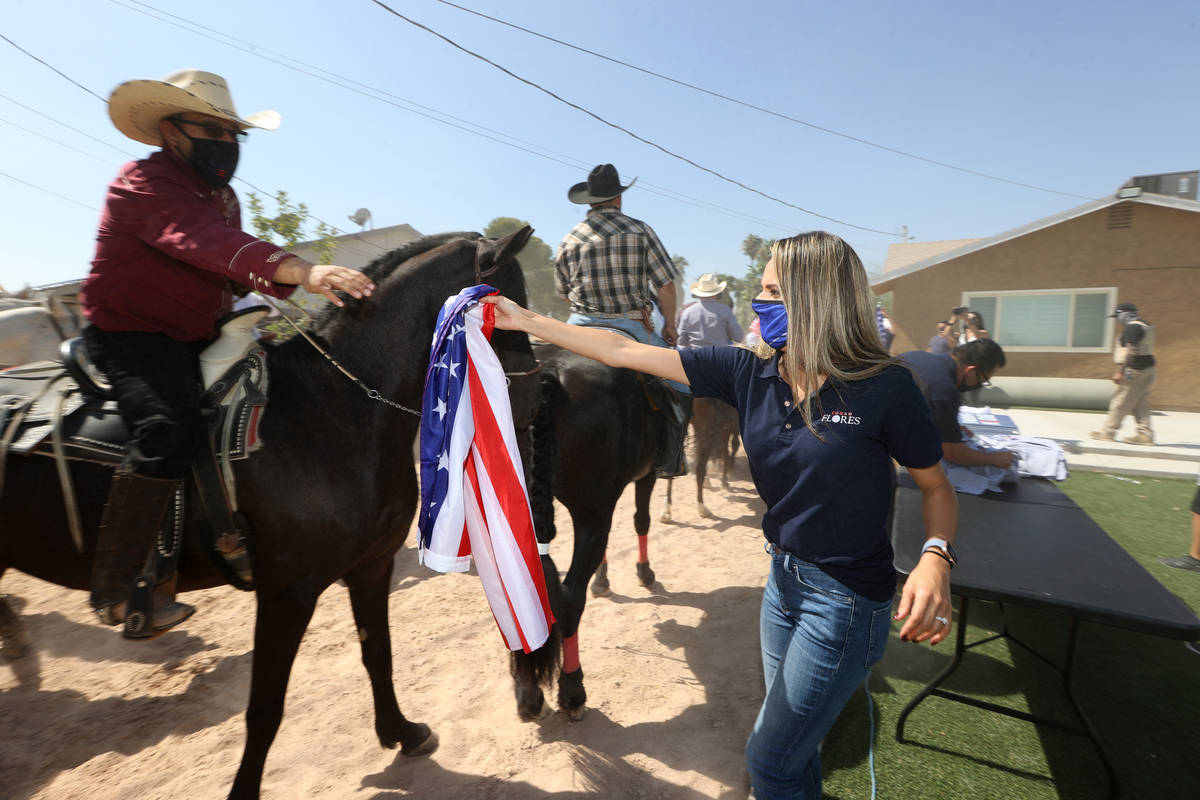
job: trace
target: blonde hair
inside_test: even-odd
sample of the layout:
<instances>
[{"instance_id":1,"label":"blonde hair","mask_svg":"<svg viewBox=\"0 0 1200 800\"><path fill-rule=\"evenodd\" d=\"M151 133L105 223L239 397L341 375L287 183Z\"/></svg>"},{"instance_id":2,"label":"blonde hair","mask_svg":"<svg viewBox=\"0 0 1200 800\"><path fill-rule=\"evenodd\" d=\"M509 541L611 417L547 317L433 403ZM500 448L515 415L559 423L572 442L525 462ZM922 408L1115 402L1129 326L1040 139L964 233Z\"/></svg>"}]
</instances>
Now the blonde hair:
<instances>
[{"instance_id":1,"label":"blonde hair","mask_svg":"<svg viewBox=\"0 0 1200 800\"><path fill-rule=\"evenodd\" d=\"M836 384L869 378L898 361L887 354L880 340L874 313L873 297L862 262L852 248L838 236L823 231L814 231L775 241L770 248L788 321L786 348L780 355L781 374L792 388L805 425L815 434L814 419L819 419L822 411L817 393L822 375ZM760 357L771 358L776 352L764 343L755 348Z\"/></svg>"}]
</instances>

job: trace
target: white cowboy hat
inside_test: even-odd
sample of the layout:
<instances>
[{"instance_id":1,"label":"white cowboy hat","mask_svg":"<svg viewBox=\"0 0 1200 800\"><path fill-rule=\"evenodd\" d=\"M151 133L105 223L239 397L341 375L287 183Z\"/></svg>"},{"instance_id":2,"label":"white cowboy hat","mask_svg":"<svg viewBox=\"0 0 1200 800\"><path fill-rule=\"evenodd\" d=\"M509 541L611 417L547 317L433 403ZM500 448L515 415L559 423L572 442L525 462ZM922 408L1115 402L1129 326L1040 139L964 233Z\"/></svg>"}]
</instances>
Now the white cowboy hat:
<instances>
[{"instance_id":1,"label":"white cowboy hat","mask_svg":"<svg viewBox=\"0 0 1200 800\"><path fill-rule=\"evenodd\" d=\"M280 115L274 111L257 112L243 119L236 111L225 79L213 73L192 69L185 69L167 76L161 80L144 79L127 81L116 87L111 94L108 103L110 117L118 130L133 140L152 145L163 145L158 123L161 119L177 114L191 112L206 114L227 120L243 128L277 129L281 121Z\"/></svg>"},{"instance_id":2,"label":"white cowboy hat","mask_svg":"<svg viewBox=\"0 0 1200 800\"><path fill-rule=\"evenodd\" d=\"M694 282L691 286L691 291L692 295L698 298L704 298L713 297L718 295L725 291L727 285L727 281L718 281L716 275L712 273L707 273L702 275L698 281Z\"/></svg>"}]
</instances>

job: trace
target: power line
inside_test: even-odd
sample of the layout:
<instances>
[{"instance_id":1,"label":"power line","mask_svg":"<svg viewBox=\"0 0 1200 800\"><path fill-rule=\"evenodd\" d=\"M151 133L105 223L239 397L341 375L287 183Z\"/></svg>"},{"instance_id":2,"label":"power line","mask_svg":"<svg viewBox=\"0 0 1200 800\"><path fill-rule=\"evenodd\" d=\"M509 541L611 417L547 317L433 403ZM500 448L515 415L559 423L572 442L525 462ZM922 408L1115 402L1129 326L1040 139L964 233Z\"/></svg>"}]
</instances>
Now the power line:
<instances>
[{"instance_id":1,"label":"power line","mask_svg":"<svg viewBox=\"0 0 1200 800\"><path fill-rule=\"evenodd\" d=\"M17 45L1 33L0 38L92 96L107 104L107 100L76 81L61 71ZM106 160L33 130L1 118L0 121L81 154L102 161ZM47 119L77 132L94 140L113 148L126 155L130 154L30 107L1 94L0 96ZM99 213L99 209L84 204L60 194L7 174L0 172L2 176L57 197L66 201ZM234 179L265 196L270 194L240 177ZM334 230L338 228L308 212L305 217ZM387 252L385 248L373 242L366 242L382 252Z\"/></svg>"},{"instance_id":2,"label":"power line","mask_svg":"<svg viewBox=\"0 0 1200 800\"><path fill-rule=\"evenodd\" d=\"M591 165L579 159L552 151L557 158L530 148L536 148L540 146L446 113L399 97L350 79L283 55L259 48L251 49L247 42L247 48L237 48L280 65L358 93L371 99L378 100L452 127L569 167L585 169ZM796 228L731 209L642 180L638 187L654 194L704 210L740 219L784 231L795 232ZM116 151L129 158L138 158L135 154L114 145L5 95L0 94L1 98L54 123ZM476 130L451 123L437 117L422 113L369 93L371 92L388 95L398 100L430 111L529 146L523 147L508 141L483 134ZM6 37L0 35L3 39L75 86L107 104L106 100L65 73L21 48ZM77 148L36 131L0 118L0 121L93 159L106 162L104 158ZM289 64L263 56L260 52L266 52L328 74L339 80L358 85L369 91L361 91L333 80L307 72ZM220 35L238 42L243 41L177 16L162 11L135 0L128 1L194 26ZM178 24L160 18L115 0L109 0L115 4L198 35L204 35ZM13 177L5 175L12 179L94 211L99 211L92 207ZM272 195L239 175L233 179L266 197ZM307 218L336 230L333 225L308 212ZM381 252L387 252L385 248L374 242L364 241ZM205 36L215 42L232 46L212 36Z\"/></svg>"},{"instance_id":3,"label":"power line","mask_svg":"<svg viewBox=\"0 0 1200 800\"><path fill-rule=\"evenodd\" d=\"M5 100L70 130L129 157L135 157L130 152L109 143L83 131L58 120L30 106L24 104L6 95L0 94L0 98Z\"/></svg>"},{"instance_id":4,"label":"power line","mask_svg":"<svg viewBox=\"0 0 1200 800\"><path fill-rule=\"evenodd\" d=\"M783 205L813 216L848 227L889 236L899 236L893 232L859 225L842 220L805 208L762 191L687 158L598 115L591 111L566 99L535 82L521 76L482 55L463 46L442 34L398 12L379 0L369 0L373 3L406 22L437 37L453 47L491 66L517 80L602 123L687 164L746 190Z\"/></svg>"},{"instance_id":5,"label":"power line","mask_svg":"<svg viewBox=\"0 0 1200 800\"><path fill-rule=\"evenodd\" d=\"M100 100L106 102L104 99L86 87L72 79L43 60L18 45L6 36L0 33L0 38L21 52L64 78L76 86Z\"/></svg>"},{"instance_id":6,"label":"power line","mask_svg":"<svg viewBox=\"0 0 1200 800\"><path fill-rule=\"evenodd\" d=\"M913 159L963 173L1028 189L1080 199L1091 200L1095 198L1017 181L963 167L895 148L809 122L678 79L603 54L471 9L446 0L434 0L439 3L548 41L689 89L815 130L904 157Z\"/></svg>"},{"instance_id":7,"label":"power line","mask_svg":"<svg viewBox=\"0 0 1200 800\"><path fill-rule=\"evenodd\" d=\"M85 204L48 189L31 183L4 172L0 172L0 176L4 177L26 186L51 195L70 203L77 205L94 212L100 213L99 209Z\"/></svg>"},{"instance_id":8,"label":"power line","mask_svg":"<svg viewBox=\"0 0 1200 800\"><path fill-rule=\"evenodd\" d=\"M0 122L34 135L85 156L102 162L107 163L108 160L74 147L51 137L45 135L37 131L23 126L6 119L0 117Z\"/></svg>"},{"instance_id":9,"label":"power line","mask_svg":"<svg viewBox=\"0 0 1200 800\"><path fill-rule=\"evenodd\" d=\"M114 4L156 20L268 61L300 73L422 117L559 164L578 169L589 169L592 165L579 159L411 100L289 56L253 44L137 0L108 0ZM708 211L752 222L785 231L795 232L799 228L763 219L674 191L643 180L637 186L654 194ZM414 107L430 112L423 113Z\"/></svg>"}]
</instances>

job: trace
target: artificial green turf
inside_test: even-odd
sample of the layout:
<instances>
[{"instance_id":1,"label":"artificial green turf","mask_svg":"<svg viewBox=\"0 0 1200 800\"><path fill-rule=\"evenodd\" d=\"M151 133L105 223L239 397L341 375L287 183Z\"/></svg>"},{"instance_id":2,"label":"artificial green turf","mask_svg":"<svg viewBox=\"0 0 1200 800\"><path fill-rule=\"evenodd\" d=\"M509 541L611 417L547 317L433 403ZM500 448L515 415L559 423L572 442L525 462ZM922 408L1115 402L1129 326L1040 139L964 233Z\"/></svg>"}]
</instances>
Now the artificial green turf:
<instances>
[{"instance_id":1,"label":"artificial green turf","mask_svg":"<svg viewBox=\"0 0 1200 800\"><path fill-rule=\"evenodd\" d=\"M874 705L874 756L879 798L1091 799L1107 797L1108 783L1102 766L1087 739L934 697L926 700L908 718L904 745L893 738L900 710L952 657L952 641L933 647L902 642L894 635L883 661L871 672L870 687ZM1098 730L1116 770L1124 798L1190 798L1200 796L1200 658L1181 643L1089 623L1081 623L1073 683L1076 695ZM1059 486L1152 574L1193 609L1200 612L1200 574L1163 567L1157 559L1182 555L1190 542L1190 508L1196 482L1079 471ZM944 688L988 701L1075 723L1059 675L1017 646L1000 639L971 650ZM868 700L861 689L852 699L825 742L822 753L826 798L870 798ZM1008 627L1016 636L1059 664L1065 654L1067 617L1008 605ZM982 639L1000 630L1000 612L996 605L973 601L967 641Z\"/></svg>"}]
</instances>

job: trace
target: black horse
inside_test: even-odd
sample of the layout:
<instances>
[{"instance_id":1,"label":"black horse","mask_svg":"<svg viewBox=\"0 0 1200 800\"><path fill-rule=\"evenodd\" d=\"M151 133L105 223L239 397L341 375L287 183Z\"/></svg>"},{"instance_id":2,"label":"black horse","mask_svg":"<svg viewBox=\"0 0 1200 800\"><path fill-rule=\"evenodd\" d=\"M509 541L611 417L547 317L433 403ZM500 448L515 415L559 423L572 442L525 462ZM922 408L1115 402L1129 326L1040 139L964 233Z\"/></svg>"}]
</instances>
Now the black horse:
<instances>
[{"instance_id":1,"label":"black horse","mask_svg":"<svg viewBox=\"0 0 1200 800\"><path fill-rule=\"evenodd\" d=\"M603 561L616 504L630 481L635 484L634 528L639 536L647 535L650 524L649 500L656 479L654 465L665 419L655 380L626 369L615 369L553 345L536 345L534 351L542 369L543 405L534 423L530 492L538 539L547 543L555 537L552 498L557 498L570 513L574 528L572 559L564 579L549 555L541 557L556 625L548 644L530 654L513 652L511 663L519 716L533 720L546 712L542 685L549 685L558 674L558 707L578 720L586 711L582 669L573 663L577 656L577 635L586 600L588 583ZM655 577L647 562L638 564L638 579L646 586L654 585ZM558 671L560 644L566 651L562 672Z\"/></svg>"},{"instance_id":2,"label":"black horse","mask_svg":"<svg viewBox=\"0 0 1200 800\"><path fill-rule=\"evenodd\" d=\"M515 257L533 231L527 227L499 241L481 240L478 234L444 234L412 242L375 260L366 270L379 287L373 297L331 309L314 323L315 336L348 371L379 392L382 402L335 369L309 343L298 337L269 349L271 399L260 430L266 449L235 467L240 505L252 524L257 612L245 751L229 797L257 798L267 753L282 719L286 688L296 652L321 593L338 578L346 582L374 699L376 732L382 745L415 756L432 752L438 741L427 725L405 719L394 695L387 603L394 556L409 530L417 499L417 480L410 452L420 419L393 404L419 409L435 320L445 298L483 279L519 302L525 302L525 283ZM85 550L81 555L72 544L52 459L13 457L0 500L0 575L8 566L69 588L87 589L97 529L111 474L107 469L84 463L71 464L82 516ZM529 423L540 395L531 348L524 333L496 331L491 341L506 371L513 375L510 388L514 417ZM223 582L198 546L194 519L180 565L180 591L218 586ZM11 610L3 608L0 617L13 630Z\"/></svg>"},{"instance_id":3,"label":"black horse","mask_svg":"<svg viewBox=\"0 0 1200 800\"><path fill-rule=\"evenodd\" d=\"M703 494L707 481L708 461L719 457L722 463L721 488L729 490L728 480L738 448L739 438L739 426L736 409L724 402L713 398L698 398L693 401L693 414L691 422L695 455L692 467L695 474L697 489L697 512L699 516L708 518L714 516L703 502ZM665 506L660 518L660 522L672 522L671 512L673 480L668 480Z\"/></svg>"}]
</instances>

